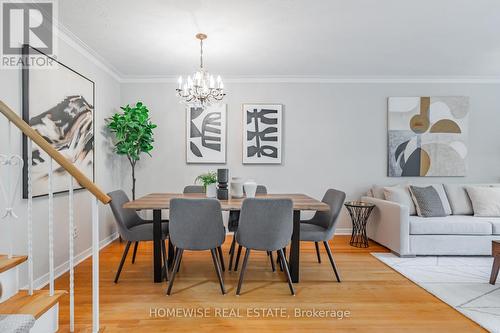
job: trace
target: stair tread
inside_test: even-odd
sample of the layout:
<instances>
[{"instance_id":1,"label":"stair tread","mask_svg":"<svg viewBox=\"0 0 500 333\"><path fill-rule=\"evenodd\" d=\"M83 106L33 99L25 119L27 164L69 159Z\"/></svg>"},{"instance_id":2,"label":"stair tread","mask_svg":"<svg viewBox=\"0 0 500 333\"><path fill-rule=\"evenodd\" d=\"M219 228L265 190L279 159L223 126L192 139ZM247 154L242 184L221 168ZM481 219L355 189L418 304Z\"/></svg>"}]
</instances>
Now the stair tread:
<instances>
[{"instance_id":1,"label":"stair tread","mask_svg":"<svg viewBox=\"0 0 500 333\"><path fill-rule=\"evenodd\" d=\"M9 259L7 255L0 255L0 273L2 273L16 266L21 264L26 261L28 257L26 256L12 256L14 257L10 258Z\"/></svg>"},{"instance_id":2,"label":"stair tread","mask_svg":"<svg viewBox=\"0 0 500 333\"><path fill-rule=\"evenodd\" d=\"M50 296L48 290L37 290L30 296L27 291L23 290L6 301L0 304L0 314L28 314L32 315L37 319L57 303L62 296L66 294L66 291L62 290L56 290L53 296Z\"/></svg>"}]
</instances>

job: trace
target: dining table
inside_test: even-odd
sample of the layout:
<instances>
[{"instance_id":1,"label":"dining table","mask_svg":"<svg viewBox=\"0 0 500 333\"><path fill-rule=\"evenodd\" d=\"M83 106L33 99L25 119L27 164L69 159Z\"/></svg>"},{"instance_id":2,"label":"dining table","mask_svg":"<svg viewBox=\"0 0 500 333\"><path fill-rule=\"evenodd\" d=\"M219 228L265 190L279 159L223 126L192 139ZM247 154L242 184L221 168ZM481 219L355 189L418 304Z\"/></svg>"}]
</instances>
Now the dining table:
<instances>
[{"instance_id":1,"label":"dining table","mask_svg":"<svg viewBox=\"0 0 500 333\"><path fill-rule=\"evenodd\" d=\"M162 232L161 224L162 222L162 210L168 210L170 207L170 199L177 198L195 199L206 198L206 194L194 193L151 193L135 200L127 202L123 206L124 208L144 211L153 211L153 279L155 283L159 283L163 281L162 268L162 256L161 252ZM292 282L298 283L300 279L300 229L301 211L328 211L330 206L305 194L257 194L256 198L266 198L271 199L284 198L291 199L293 203L293 231L291 239L288 263ZM240 211L245 197L241 198L234 198L232 197L227 200L219 200L222 211ZM171 266L173 258L174 248L169 240L168 261L168 265Z\"/></svg>"}]
</instances>

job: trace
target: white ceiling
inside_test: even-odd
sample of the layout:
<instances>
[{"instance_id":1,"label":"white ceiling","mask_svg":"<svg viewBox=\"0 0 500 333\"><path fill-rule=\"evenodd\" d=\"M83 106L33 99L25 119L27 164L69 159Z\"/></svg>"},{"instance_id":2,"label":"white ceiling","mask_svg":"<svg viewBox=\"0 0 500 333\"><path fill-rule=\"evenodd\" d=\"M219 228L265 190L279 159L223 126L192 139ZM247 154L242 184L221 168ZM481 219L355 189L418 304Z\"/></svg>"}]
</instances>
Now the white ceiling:
<instances>
[{"instance_id":1,"label":"white ceiling","mask_svg":"<svg viewBox=\"0 0 500 333\"><path fill-rule=\"evenodd\" d=\"M250 0L76 0L60 0L59 5L60 20L64 26L113 66L125 77L160 77L190 73L198 68L199 47L194 35L200 31L209 35L205 45L205 65L210 72L231 76L298 76L351 77L428 76L439 77L462 76L500 76L500 1L495 0Z\"/></svg>"}]
</instances>

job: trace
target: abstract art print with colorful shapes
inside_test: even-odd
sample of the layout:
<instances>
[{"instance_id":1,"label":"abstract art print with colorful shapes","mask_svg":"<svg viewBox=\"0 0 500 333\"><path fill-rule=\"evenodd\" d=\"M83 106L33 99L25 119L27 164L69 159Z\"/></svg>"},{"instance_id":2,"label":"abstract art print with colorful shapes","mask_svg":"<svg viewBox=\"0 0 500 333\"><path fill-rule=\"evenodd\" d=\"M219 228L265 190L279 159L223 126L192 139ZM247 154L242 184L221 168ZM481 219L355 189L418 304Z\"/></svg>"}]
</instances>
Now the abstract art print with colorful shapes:
<instances>
[{"instance_id":1,"label":"abstract art print with colorful shapes","mask_svg":"<svg viewBox=\"0 0 500 333\"><path fill-rule=\"evenodd\" d=\"M448 96L444 97L390 97L388 101L388 176L395 177L467 176L468 139L469 98L460 96Z\"/></svg>"},{"instance_id":2,"label":"abstract art print with colorful shapes","mask_svg":"<svg viewBox=\"0 0 500 333\"><path fill-rule=\"evenodd\" d=\"M202 107L188 107L186 121L186 159L187 163L209 164L212 163L226 163L226 104L217 105Z\"/></svg>"}]
</instances>

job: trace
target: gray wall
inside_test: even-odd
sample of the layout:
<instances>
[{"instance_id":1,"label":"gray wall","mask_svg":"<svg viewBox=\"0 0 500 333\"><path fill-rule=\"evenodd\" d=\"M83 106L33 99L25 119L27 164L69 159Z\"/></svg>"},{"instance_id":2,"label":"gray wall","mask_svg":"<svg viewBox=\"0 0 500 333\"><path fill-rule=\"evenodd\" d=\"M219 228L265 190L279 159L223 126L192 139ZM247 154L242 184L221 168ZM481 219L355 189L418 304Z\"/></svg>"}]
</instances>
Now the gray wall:
<instances>
[{"instance_id":1,"label":"gray wall","mask_svg":"<svg viewBox=\"0 0 500 333\"><path fill-rule=\"evenodd\" d=\"M357 83L228 83L226 85L228 110L227 165L231 175L254 179L259 183L266 184L271 192L291 193L302 192L320 199L326 189L332 187L346 191L349 199L359 198L372 184L389 184L409 181L411 179L387 178L387 96L470 95L471 108L469 150L469 172L466 178L423 178L416 181L423 182L498 182L500 174L500 103L499 84L493 84ZM138 175L138 194L156 191L180 191L185 184L191 183L200 172L216 169L218 165L186 165L185 150L185 110L174 95L175 84L166 83L128 83L121 86L121 104L133 103L140 99L150 108L153 121L158 124L155 134L155 147L152 158L144 157L140 164ZM284 141L283 164L278 166L242 165L242 114L241 103L280 103L284 105ZM340 228L350 228L350 222L344 212Z\"/></svg>"},{"instance_id":2,"label":"gray wall","mask_svg":"<svg viewBox=\"0 0 500 333\"><path fill-rule=\"evenodd\" d=\"M120 83L104 71L89 58L82 54L81 50L76 50L60 39L58 57L60 61L86 76L96 83L95 102L95 136L96 154L95 158L96 182L103 190L107 191L120 187L121 180L120 175L121 166L111 153L106 140L102 133L105 118L115 111L120 103ZM45 281L48 270L48 221L47 196L34 199L33 213L34 243L34 277L41 282ZM89 249L91 245L91 195L86 191L77 191L75 195L75 221L78 231L78 236L75 241L75 254L79 258L89 253ZM55 195L55 218L54 222L55 238L55 265L60 267L59 272L63 271L68 259L68 194ZM20 193L15 203L15 210L19 216L14 225L14 233L10 232L6 224L0 221L0 253L7 253L8 245L8 239L14 239L14 254L27 254L27 201L22 199ZM21 76L19 70L3 69L0 72L0 99L21 115ZM99 213L100 217L100 240L108 239L115 234L114 222L109 207L100 205ZM8 122L0 115L0 153L8 153L7 134ZM22 156L21 143L21 134L14 126L12 130L13 152ZM27 269L25 264L21 272L21 287L27 283ZM0 215L4 212L4 201L0 198Z\"/></svg>"}]
</instances>

